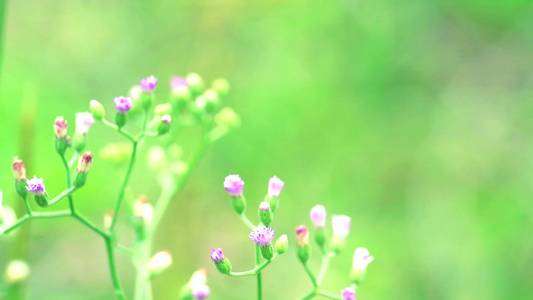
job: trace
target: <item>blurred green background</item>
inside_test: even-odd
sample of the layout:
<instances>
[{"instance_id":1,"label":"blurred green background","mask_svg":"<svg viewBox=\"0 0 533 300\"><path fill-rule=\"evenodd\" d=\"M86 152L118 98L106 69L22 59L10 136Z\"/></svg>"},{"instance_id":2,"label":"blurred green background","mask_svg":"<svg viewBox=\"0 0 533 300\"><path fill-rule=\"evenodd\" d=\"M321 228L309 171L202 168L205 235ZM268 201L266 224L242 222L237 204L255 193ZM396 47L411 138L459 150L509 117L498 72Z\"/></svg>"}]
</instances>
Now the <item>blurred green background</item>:
<instances>
[{"instance_id":1,"label":"blurred green background","mask_svg":"<svg viewBox=\"0 0 533 300\"><path fill-rule=\"evenodd\" d=\"M87 110L89 100L98 99L111 111L113 97L124 94L141 78L152 74L160 78L159 101L166 96L169 76L198 72L208 81L225 76L233 87L225 103L235 109L242 118L242 127L221 140L210 150L184 191L175 199L166 216L154 248L172 251L175 264L154 281L155 299L175 299L179 289L198 267L208 267L212 299L254 299L254 278L228 278L217 273L209 258L211 247L222 247L237 271L248 269L253 263L254 252L246 230L232 210L222 184L225 175L237 173L245 180L250 218L266 192L268 178L275 174L287 183L273 224L278 234L288 233L293 247L264 271L265 299L294 299L312 288L296 258L293 231L298 224L310 224L307 213L314 204L323 203L330 212L352 216L352 230L346 251L333 261L324 287L337 293L347 284L353 248L365 245L375 257L365 282L358 291L358 299L533 299L533 208L532 101L533 91L533 2L525 0L494 1L366 1L362 0L254 1L233 0L193 1L14 1L8 3L0 97L0 184L7 205L18 203L12 188L11 160L16 154L27 161L28 174L43 176L52 195L62 190L64 180L60 158L54 153L52 123L56 116L63 115L74 125L74 112ZM102 240L72 219L33 221L23 227L32 234L24 249L9 250L15 235L0 240L0 268L6 264L8 252L27 253L32 268L26 299L113 299ZM96 158L86 187L76 193L78 206L95 222L101 223L103 212L113 206L123 169ZM132 181L132 192L155 198L159 190L144 161L137 165ZM98 124L91 129L88 148L96 152L109 141L121 141L121 137ZM122 280L130 296L134 270L125 257L117 253ZM34 135L21 129L21 113L36 116ZM310 266L317 271L320 260L316 248ZM122 235L126 244L132 237L124 226Z\"/></svg>"}]
</instances>

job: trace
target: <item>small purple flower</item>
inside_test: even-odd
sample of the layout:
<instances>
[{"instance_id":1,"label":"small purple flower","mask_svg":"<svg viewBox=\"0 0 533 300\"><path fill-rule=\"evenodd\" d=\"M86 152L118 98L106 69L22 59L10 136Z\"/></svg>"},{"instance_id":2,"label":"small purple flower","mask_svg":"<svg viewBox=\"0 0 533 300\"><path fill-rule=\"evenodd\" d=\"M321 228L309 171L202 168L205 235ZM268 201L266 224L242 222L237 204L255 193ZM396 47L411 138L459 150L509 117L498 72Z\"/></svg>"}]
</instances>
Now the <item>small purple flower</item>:
<instances>
[{"instance_id":1,"label":"small purple flower","mask_svg":"<svg viewBox=\"0 0 533 300\"><path fill-rule=\"evenodd\" d=\"M367 267L374 259L370 254L367 248L361 247L360 248L356 248L353 258L353 268L357 269L358 270L366 270Z\"/></svg>"},{"instance_id":2,"label":"small purple flower","mask_svg":"<svg viewBox=\"0 0 533 300\"><path fill-rule=\"evenodd\" d=\"M224 187L229 194L233 197L241 197L242 195L243 187L244 185L244 181L238 176L240 175L230 175L225 178L224 185Z\"/></svg>"},{"instance_id":3,"label":"small purple flower","mask_svg":"<svg viewBox=\"0 0 533 300\"><path fill-rule=\"evenodd\" d=\"M114 102L116 107L117 113L122 114L126 113L130 110L132 106L132 102L131 98L122 96L120 96L114 98Z\"/></svg>"},{"instance_id":4,"label":"small purple flower","mask_svg":"<svg viewBox=\"0 0 533 300\"><path fill-rule=\"evenodd\" d=\"M146 93L152 93L156 86L157 86L158 80L153 76L149 76L149 77L142 79L141 80L139 85L142 91Z\"/></svg>"},{"instance_id":5,"label":"small purple flower","mask_svg":"<svg viewBox=\"0 0 533 300\"><path fill-rule=\"evenodd\" d=\"M311 209L310 214L310 218L316 229L321 229L325 228L326 224L326 220L327 214L325 207L321 205L316 205Z\"/></svg>"},{"instance_id":6,"label":"small purple flower","mask_svg":"<svg viewBox=\"0 0 533 300\"><path fill-rule=\"evenodd\" d=\"M35 176L31 179L27 179L27 188L26 186L27 191L37 196L41 196L45 194L45 190L44 183L42 178L38 178Z\"/></svg>"},{"instance_id":7,"label":"small purple flower","mask_svg":"<svg viewBox=\"0 0 533 300\"><path fill-rule=\"evenodd\" d=\"M261 202L259 206L259 210L263 211L267 211L271 210L270 204L267 202Z\"/></svg>"},{"instance_id":8,"label":"small purple flower","mask_svg":"<svg viewBox=\"0 0 533 300\"><path fill-rule=\"evenodd\" d=\"M342 294L342 299L345 300L355 300L356 298L355 290L354 289L350 287L347 287L343 289Z\"/></svg>"},{"instance_id":9,"label":"small purple flower","mask_svg":"<svg viewBox=\"0 0 533 300\"><path fill-rule=\"evenodd\" d=\"M254 230L250 232L249 237L252 240L262 248L267 247L270 245L274 237L275 231L269 227L261 226L257 226Z\"/></svg>"},{"instance_id":10,"label":"small purple flower","mask_svg":"<svg viewBox=\"0 0 533 300\"><path fill-rule=\"evenodd\" d=\"M280 193L282 190L284 186L284 182L279 179L279 178L275 176L271 178L270 177L268 188L268 195L271 197L279 197Z\"/></svg>"},{"instance_id":11,"label":"small purple flower","mask_svg":"<svg viewBox=\"0 0 533 300\"><path fill-rule=\"evenodd\" d=\"M351 220L350 217L343 215L334 215L332 218L332 223L334 235L335 236L339 237L344 238L349 234L351 224Z\"/></svg>"},{"instance_id":12,"label":"small purple flower","mask_svg":"<svg viewBox=\"0 0 533 300\"><path fill-rule=\"evenodd\" d=\"M215 249L212 249L211 252L211 259L216 263L220 263L225 257L221 249L219 248Z\"/></svg>"},{"instance_id":13,"label":"small purple flower","mask_svg":"<svg viewBox=\"0 0 533 300\"><path fill-rule=\"evenodd\" d=\"M87 135L90 127L94 124L94 118L92 114L88 112L83 112L81 113L77 113L76 116L76 132L83 135Z\"/></svg>"},{"instance_id":14,"label":"small purple flower","mask_svg":"<svg viewBox=\"0 0 533 300\"><path fill-rule=\"evenodd\" d=\"M170 81L171 89L173 90L177 90L181 89L189 87L188 86L188 84L185 78L179 77L172 77Z\"/></svg>"},{"instance_id":15,"label":"small purple flower","mask_svg":"<svg viewBox=\"0 0 533 300\"><path fill-rule=\"evenodd\" d=\"M166 123L164 124L170 125L172 120L170 115L168 114L166 114L161 117L161 122Z\"/></svg>"},{"instance_id":16,"label":"small purple flower","mask_svg":"<svg viewBox=\"0 0 533 300\"><path fill-rule=\"evenodd\" d=\"M192 288L192 292L194 299L204 299L208 298L209 294L210 294L210 290L208 286L204 284L200 284L196 285L193 285Z\"/></svg>"}]
</instances>

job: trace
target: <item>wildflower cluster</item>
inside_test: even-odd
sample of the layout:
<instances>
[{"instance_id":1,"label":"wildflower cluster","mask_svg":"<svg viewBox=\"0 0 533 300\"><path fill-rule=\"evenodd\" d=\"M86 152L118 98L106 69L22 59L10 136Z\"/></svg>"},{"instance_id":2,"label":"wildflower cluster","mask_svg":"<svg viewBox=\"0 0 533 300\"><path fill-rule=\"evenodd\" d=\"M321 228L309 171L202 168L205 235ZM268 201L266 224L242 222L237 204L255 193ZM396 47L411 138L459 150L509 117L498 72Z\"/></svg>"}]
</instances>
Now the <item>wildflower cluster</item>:
<instances>
[{"instance_id":1,"label":"wildflower cluster","mask_svg":"<svg viewBox=\"0 0 533 300\"><path fill-rule=\"evenodd\" d=\"M295 232L297 243L297 257L304 267L313 284L313 290L300 299L302 300L309 299L319 295L331 299L356 300L355 290L362 281L366 273L366 268L373 260L366 248L357 248L354 253L352 266L350 276L351 285L343 289L340 297L323 289L321 285L325 277L330 260L342 251L345 246L345 241L350 232L351 222L350 217L343 215L335 215L331 217L333 233L330 237L326 229L327 213L325 207L321 205L315 205L310 212L310 219L313 225L314 233L314 239L320 250L322 257L322 263L318 275L316 277L307 264L311 254L311 247L309 241L309 231L306 225L297 226Z\"/></svg>"},{"instance_id":2,"label":"wildflower cluster","mask_svg":"<svg viewBox=\"0 0 533 300\"><path fill-rule=\"evenodd\" d=\"M258 225L254 225L247 217L244 213L246 206L246 201L243 194L244 182L239 175L230 175L225 178L224 186L231 199L233 208L237 213L246 226L250 229L249 238L255 243L256 259L254 269L242 272L233 272L231 264L220 248L211 249L211 258L217 268L221 273L232 277L257 276L258 292L258 300L262 297L262 288L261 271L274 260L277 256L286 252L288 247L288 240L286 235L281 235L273 245L275 230L269 227L273 219L273 214L279 203L279 197L284 185L283 181L276 177L272 177L269 182L267 195L264 201L259 204L258 213L259 221ZM260 260L262 256L264 261Z\"/></svg>"},{"instance_id":3,"label":"wildflower cluster","mask_svg":"<svg viewBox=\"0 0 533 300\"><path fill-rule=\"evenodd\" d=\"M2 195L0 191L0 234L6 235L30 220L49 218L71 217L92 230L104 240L116 299L126 299L115 262L115 252L121 252L130 258L137 272L135 299L151 299L151 280L171 265L173 256L167 251L151 252L154 235L170 202L187 181L210 145L239 124L239 118L231 108L220 108L222 99L229 93L229 83L223 79L216 79L208 89L199 74L192 73L184 77L171 77L167 102L158 104L154 107L159 80L152 76L140 80L139 84L131 88L128 96L118 96L102 102L108 106L113 106L113 121L107 120L104 105L96 100L89 101L89 111L76 113L73 134L69 137L69 122L64 116L58 116L53 123L55 141L54 146L65 171L66 186L63 191L54 197L50 196L45 186L46 176L34 176L27 179L25 163L17 157L13 162L15 189L25 205L25 215L17 219L12 209L2 204ZM99 226L89 219L75 206L74 197L76 191L88 185L88 176L93 165L99 165L104 159L113 162L128 161L123 180L116 192L117 196L113 209L108 210L103 217L103 226ZM130 246L124 246L117 230L117 224L120 219L130 178L144 140L151 137L158 138L159 145L149 150L148 162L155 171L161 188L161 195L157 201L150 201L147 197L140 195L130 204L132 214L125 219L130 220L136 241ZM120 134L126 142L108 144L97 156L85 149L89 141L90 129L97 122ZM205 270L198 270L192 277L184 294L190 295L190 299L206 299L209 294ZM198 147L187 156L178 143L178 133L189 127L202 127L202 133L199 137ZM24 280L31 273L26 262L12 261L5 275L12 282ZM67 198L67 209L53 211L51 207ZM35 204L48 210L40 213L34 209ZM41 175L47 172L41 169ZM130 133L137 128L137 133ZM33 205L30 196L35 200Z\"/></svg>"}]
</instances>

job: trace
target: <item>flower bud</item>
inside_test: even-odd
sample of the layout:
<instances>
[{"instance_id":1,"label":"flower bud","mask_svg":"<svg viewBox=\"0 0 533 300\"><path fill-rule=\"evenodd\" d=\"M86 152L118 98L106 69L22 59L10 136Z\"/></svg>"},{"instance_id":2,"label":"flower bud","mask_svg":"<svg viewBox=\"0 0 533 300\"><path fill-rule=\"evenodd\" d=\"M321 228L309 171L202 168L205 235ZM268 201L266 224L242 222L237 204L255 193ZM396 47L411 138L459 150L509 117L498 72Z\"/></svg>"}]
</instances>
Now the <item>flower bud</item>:
<instances>
[{"instance_id":1,"label":"flower bud","mask_svg":"<svg viewBox=\"0 0 533 300\"><path fill-rule=\"evenodd\" d=\"M57 153L61 155L64 155L69 143L67 139L67 121L62 117L57 117L54 123L55 143L55 148Z\"/></svg>"},{"instance_id":2,"label":"flower bud","mask_svg":"<svg viewBox=\"0 0 533 300\"><path fill-rule=\"evenodd\" d=\"M163 103L165 104L160 104L155 107L154 111L156 115L161 116L172 113L172 105L169 103Z\"/></svg>"},{"instance_id":3,"label":"flower bud","mask_svg":"<svg viewBox=\"0 0 533 300\"><path fill-rule=\"evenodd\" d=\"M6 268L5 272L4 277L7 283L11 284L21 282L23 281L29 276L30 272L30 268L28 264L24 261L22 260L12 260L14 261L10 261Z\"/></svg>"},{"instance_id":4,"label":"flower bud","mask_svg":"<svg viewBox=\"0 0 533 300\"><path fill-rule=\"evenodd\" d=\"M148 263L147 267L149 274L150 272L150 277L154 277L154 276L158 275L172 264L172 258L170 253L166 251L162 251L157 253L152 257Z\"/></svg>"},{"instance_id":5,"label":"flower bud","mask_svg":"<svg viewBox=\"0 0 533 300\"><path fill-rule=\"evenodd\" d=\"M220 103L220 99L218 94L213 90L207 90L203 95L203 96L205 100L205 108L204 106L205 111L209 113L213 113L218 107Z\"/></svg>"},{"instance_id":6,"label":"flower bud","mask_svg":"<svg viewBox=\"0 0 533 300\"><path fill-rule=\"evenodd\" d=\"M191 92L188 85L186 79L179 77L173 77L171 80L171 101L173 106L178 113L184 110L191 99Z\"/></svg>"},{"instance_id":7,"label":"flower bud","mask_svg":"<svg viewBox=\"0 0 533 300\"><path fill-rule=\"evenodd\" d=\"M302 263L306 263L309 259L311 250L309 244L309 233L307 228L305 225L301 225L297 227L295 231L297 239L297 254L299 259Z\"/></svg>"},{"instance_id":8,"label":"flower bud","mask_svg":"<svg viewBox=\"0 0 533 300\"><path fill-rule=\"evenodd\" d=\"M150 76L146 78L140 80L139 86L141 89L143 93L151 94L154 90L157 85L158 81L154 76Z\"/></svg>"},{"instance_id":9,"label":"flower bud","mask_svg":"<svg viewBox=\"0 0 533 300\"><path fill-rule=\"evenodd\" d=\"M92 114L95 120L96 119L97 120L102 121L105 115L105 110L102 104L96 100L91 100L89 104L89 110Z\"/></svg>"},{"instance_id":10,"label":"flower bud","mask_svg":"<svg viewBox=\"0 0 533 300\"><path fill-rule=\"evenodd\" d=\"M225 97L229 91L230 87L229 82L225 79L217 79L213 81L212 85L212 89L217 92L220 97Z\"/></svg>"},{"instance_id":11,"label":"flower bud","mask_svg":"<svg viewBox=\"0 0 533 300\"><path fill-rule=\"evenodd\" d=\"M366 249L361 247L356 249L353 256L353 263L351 271L350 276L351 281L355 284L359 284L365 278L367 266L375 259L368 253L370 252Z\"/></svg>"},{"instance_id":12,"label":"flower bud","mask_svg":"<svg viewBox=\"0 0 533 300\"><path fill-rule=\"evenodd\" d=\"M265 226L269 226L273 218L273 214L270 208L270 204L267 202L261 202L259 208L259 219Z\"/></svg>"},{"instance_id":13,"label":"flower bud","mask_svg":"<svg viewBox=\"0 0 533 300\"><path fill-rule=\"evenodd\" d=\"M201 76L195 73L191 73L186 76L186 81L193 96L200 95L204 89L204 85L203 80Z\"/></svg>"},{"instance_id":14,"label":"flower bud","mask_svg":"<svg viewBox=\"0 0 533 300\"><path fill-rule=\"evenodd\" d=\"M221 249L219 248L217 249L212 249L211 252L211 258L215 264L215 265L219 271L223 274L229 274L231 271L231 265L230 261L226 258L225 257Z\"/></svg>"},{"instance_id":15,"label":"flower bud","mask_svg":"<svg viewBox=\"0 0 533 300\"><path fill-rule=\"evenodd\" d=\"M242 214L245 208L246 204L245 200L243 196L243 191L244 181L237 175L230 175L225 178L224 187L229 194L232 199L232 204L234 209L239 215Z\"/></svg>"},{"instance_id":16,"label":"flower bud","mask_svg":"<svg viewBox=\"0 0 533 300\"><path fill-rule=\"evenodd\" d=\"M74 136L72 140L72 147L78 152L82 152L85 147L87 139L88 132L90 128L94 122L94 118L92 114L88 112L76 113L76 130Z\"/></svg>"},{"instance_id":17,"label":"flower bud","mask_svg":"<svg viewBox=\"0 0 533 300\"><path fill-rule=\"evenodd\" d=\"M73 185L78 188L82 187L85 184L90 167L92 163L92 159L93 157L91 153L92 152L85 152L81 157L79 160L78 165L76 170L76 174L74 180Z\"/></svg>"},{"instance_id":18,"label":"flower bud","mask_svg":"<svg viewBox=\"0 0 533 300\"><path fill-rule=\"evenodd\" d=\"M207 285L203 284L201 285L193 285L192 288L192 295L194 298L195 299L205 299L209 297L210 291L209 287Z\"/></svg>"},{"instance_id":19,"label":"flower bud","mask_svg":"<svg viewBox=\"0 0 533 300\"><path fill-rule=\"evenodd\" d=\"M238 127L240 124L240 119L238 115L236 114L234 110L228 107L225 107L219 112L215 115L215 123L219 126L223 126L231 129L232 128Z\"/></svg>"},{"instance_id":20,"label":"flower bud","mask_svg":"<svg viewBox=\"0 0 533 300\"><path fill-rule=\"evenodd\" d=\"M270 177L268 188L268 196L276 198L279 197L280 194L284 186L284 182L279 179L278 177L274 176L271 179Z\"/></svg>"},{"instance_id":21,"label":"flower bud","mask_svg":"<svg viewBox=\"0 0 533 300\"><path fill-rule=\"evenodd\" d=\"M126 114L128 113L132 106L132 102L131 98L127 97L121 96L120 97L116 97L115 96L114 101L116 108L115 122L118 127L119 128L123 127L126 123L127 119Z\"/></svg>"},{"instance_id":22,"label":"flower bud","mask_svg":"<svg viewBox=\"0 0 533 300\"><path fill-rule=\"evenodd\" d=\"M46 194L44 183L42 178L38 178L35 176L31 179L27 179L27 188L26 186L27 191L33 194L36 201L38 205L42 207L46 207L48 205L48 201L49 199L47 193Z\"/></svg>"},{"instance_id":23,"label":"flower bud","mask_svg":"<svg viewBox=\"0 0 533 300\"><path fill-rule=\"evenodd\" d=\"M257 226L254 230L250 232L249 237L254 242L260 247L261 253L264 258L268 260L272 260L274 253L274 249L271 243L274 237L275 231L268 227L262 226Z\"/></svg>"},{"instance_id":24,"label":"flower bud","mask_svg":"<svg viewBox=\"0 0 533 300\"><path fill-rule=\"evenodd\" d=\"M345 238L349 233L351 224L351 220L348 216L342 215L334 215L332 218L333 236L330 242L330 248L337 254L341 252L344 247L345 243Z\"/></svg>"},{"instance_id":25,"label":"flower bud","mask_svg":"<svg viewBox=\"0 0 533 300\"><path fill-rule=\"evenodd\" d=\"M161 122L159 123L158 130L158 134L161 135L166 133L170 130L171 122L172 120L170 115L168 114L166 114L161 117Z\"/></svg>"},{"instance_id":26,"label":"flower bud","mask_svg":"<svg viewBox=\"0 0 533 300\"><path fill-rule=\"evenodd\" d=\"M281 236L280 236L276 242L275 245L275 249L278 254L282 254L285 253L288 247L288 239L286 234L285 234Z\"/></svg>"},{"instance_id":27,"label":"flower bud","mask_svg":"<svg viewBox=\"0 0 533 300\"><path fill-rule=\"evenodd\" d=\"M105 213L104 218L104 222L103 227L105 231L108 231L110 229L112 222L112 221L114 217L114 212L113 210L109 210Z\"/></svg>"},{"instance_id":28,"label":"flower bud","mask_svg":"<svg viewBox=\"0 0 533 300\"><path fill-rule=\"evenodd\" d=\"M15 157L13 163L13 172L15 180L15 188L17 193L22 199L26 199L28 191L27 192L26 185L26 170L23 161Z\"/></svg>"},{"instance_id":29,"label":"flower bud","mask_svg":"<svg viewBox=\"0 0 533 300\"><path fill-rule=\"evenodd\" d=\"M327 214L325 207L321 205L316 205L311 209L310 214L310 218L316 230L317 229L321 229L325 228L326 224L326 220Z\"/></svg>"},{"instance_id":30,"label":"flower bud","mask_svg":"<svg viewBox=\"0 0 533 300\"><path fill-rule=\"evenodd\" d=\"M343 289L342 294L342 300L356 300L356 296L355 291L354 289L350 287L347 287Z\"/></svg>"}]
</instances>

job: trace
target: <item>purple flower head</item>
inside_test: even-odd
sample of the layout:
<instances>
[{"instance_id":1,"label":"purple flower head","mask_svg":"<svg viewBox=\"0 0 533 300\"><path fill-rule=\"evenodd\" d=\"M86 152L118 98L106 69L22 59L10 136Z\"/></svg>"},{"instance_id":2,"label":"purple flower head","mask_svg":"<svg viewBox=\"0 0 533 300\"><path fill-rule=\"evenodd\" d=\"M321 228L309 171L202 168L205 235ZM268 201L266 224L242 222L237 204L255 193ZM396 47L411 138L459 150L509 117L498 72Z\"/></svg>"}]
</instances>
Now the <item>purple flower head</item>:
<instances>
[{"instance_id":1,"label":"purple flower head","mask_svg":"<svg viewBox=\"0 0 533 300\"><path fill-rule=\"evenodd\" d=\"M374 259L370 254L367 248L359 247L361 248L356 248L353 258L353 268L357 269L358 270L366 270L367 267Z\"/></svg>"},{"instance_id":2,"label":"purple flower head","mask_svg":"<svg viewBox=\"0 0 533 300\"><path fill-rule=\"evenodd\" d=\"M170 125L172 120L170 115L168 114L166 114L161 117L161 122L166 123L164 124Z\"/></svg>"},{"instance_id":3,"label":"purple flower head","mask_svg":"<svg viewBox=\"0 0 533 300\"><path fill-rule=\"evenodd\" d=\"M270 245L272 240L273 240L275 231L269 227L261 226L257 226L254 230L250 232L249 237L252 240L262 248L267 247Z\"/></svg>"},{"instance_id":4,"label":"purple flower head","mask_svg":"<svg viewBox=\"0 0 533 300\"><path fill-rule=\"evenodd\" d=\"M80 134L84 135L88 134L89 129L94 123L94 118L92 114L88 112L84 112L80 113L76 113L76 132Z\"/></svg>"},{"instance_id":5,"label":"purple flower head","mask_svg":"<svg viewBox=\"0 0 533 300\"><path fill-rule=\"evenodd\" d=\"M156 86L157 86L158 80L153 76L149 76L149 77L142 79L141 80L139 84L140 87L143 92L148 93L152 93Z\"/></svg>"},{"instance_id":6,"label":"purple flower head","mask_svg":"<svg viewBox=\"0 0 533 300\"><path fill-rule=\"evenodd\" d=\"M356 298L355 290L354 289L350 287L347 287L343 289L342 294L342 299L345 300L355 300Z\"/></svg>"},{"instance_id":7,"label":"purple flower head","mask_svg":"<svg viewBox=\"0 0 533 300\"><path fill-rule=\"evenodd\" d=\"M270 177L268 188L268 195L271 197L279 197L280 193L282 190L284 186L284 182L279 179L279 178L275 176L271 178Z\"/></svg>"},{"instance_id":8,"label":"purple flower head","mask_svg":"<svg viewBox=\"0 0 533 300\"><path fill-rule=\"evenodd\" d=\"M40 196L44 195L45 194L45 190L44 183L42 178L38 178L35 176L31 179L27 179L27 188L26 186L27 191L35 195Z\"/></svg>"},{"instance_id":9,"label":"purple flower head","mask_svg":"<svg viewBox=\"0 0 533 300\"><path fill-rule=\"evenodd\" d=\"M321 205L316 205L311 209L310 214L310 218L316 229L321 229L325 228L326 224L326 220L327 214L325 207Z\"/></svg>"},{"instance_id":10,"label":"purple flower head","mask_svg":"<svg viewBox=\"0 0 533 300\"><path fill-rule=\"evenodd\" d=\"M114 102L116 107L117 112L122 114L126 113L130 110L132 106L132 102L131 98L122 96L120 96L114 98Z\"/></svg>"},{"instance_id":11,"label":"purple flower head","mask_svg":"<svg viewBox=\"0 0 533 300\"><path fill-rule=\"evenodd\" d=\"M270 204L267 202L261 202L259 206L259 210L263 211L267 211L271 210Z\"/></svg>"},{"instance_id":12,"label":"purple flower head","mask_svg":"<svg viewBox=\"0 0 533 300\"><path fill-rule=\"evenodd\" d=\"M185 78L179 77L172 77L170 81L171 89L173 90L177 90L181 89L189 87L188 86L188 84Z\"/></svg>"},{"instance_id":13,"label":"purple flower head","mask_svg":"<svg viewBox=\"0 0 533 300\"><path fill-rule=\"evenodd\" d=\"M349 234L351 224L351 220L350 217L343 215L334 215L332 218L332 223L334 235L335 236L339 237L344 238Z\"/></svg>"},{"instance_id":14,"label":"purple flower head","mask_svg":"<svg viewBox=\"0 0 533 300\"><path fill-rule=\"evenodd\" d=\"M216 263L220 263L225 257L221 249L219 248L215 249L212 249L211 252L211 259Z\"/></svg>"},{"instance_id":15,"label":"purple flower head","mask_svg":"<svg viewBox=\"0 0 533 300\"><path fill-rule=\"evenodd\" d=\"M200 284L196 285L193 285L192 288L192 292L194 299L204 299L208 298L209 294L210 294L210 290L208 286L204 284Z\"/></svg>"},{"instance_id":16,"label":"purple flower head","mask_svg":"<svg viewBox=\"0 0 533 300\"><path fill-rule=\"evenodd\" d=\"M238 176L240 175L230 175L225 178L224 185L224 187L229 194L233 197L241 197L242 195L243 187L244 185L244 181Z\"/></svg>"}]
</instances>

